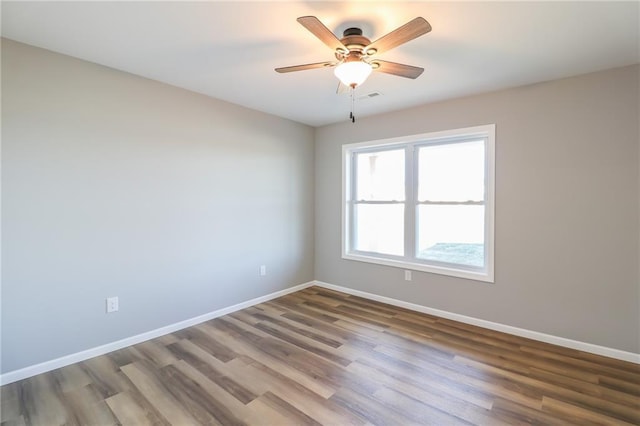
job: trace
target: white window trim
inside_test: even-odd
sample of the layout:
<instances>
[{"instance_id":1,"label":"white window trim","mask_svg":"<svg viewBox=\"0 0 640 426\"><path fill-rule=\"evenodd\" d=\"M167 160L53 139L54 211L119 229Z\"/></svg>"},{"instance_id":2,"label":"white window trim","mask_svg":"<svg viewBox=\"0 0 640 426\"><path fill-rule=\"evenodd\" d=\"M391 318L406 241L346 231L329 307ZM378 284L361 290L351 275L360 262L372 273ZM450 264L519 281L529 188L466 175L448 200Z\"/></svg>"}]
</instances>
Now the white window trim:
<instances>
[{"instance_id":1,"label":"white window trim","mask_svg":"<svg viewBox=\"0 0 640 426\"><path fill-rule=\"evenodd\" d=\"M435 132L371 141L348 144L342 146L342 245L342 258L346 259L438 274L492 283L494 282L494 254L495 218L495 124ZM433 143L457 137L479 137L486 138L486 189L485 210L486 226L485 245L486 269L482 271L468 270L443 266L429 265L402 260L385 258L384 255L370 255L350 252L349 223L349 205L351 186L351 153L362 148L380 148L419 142Z\"/></svg>"}]
</instances>

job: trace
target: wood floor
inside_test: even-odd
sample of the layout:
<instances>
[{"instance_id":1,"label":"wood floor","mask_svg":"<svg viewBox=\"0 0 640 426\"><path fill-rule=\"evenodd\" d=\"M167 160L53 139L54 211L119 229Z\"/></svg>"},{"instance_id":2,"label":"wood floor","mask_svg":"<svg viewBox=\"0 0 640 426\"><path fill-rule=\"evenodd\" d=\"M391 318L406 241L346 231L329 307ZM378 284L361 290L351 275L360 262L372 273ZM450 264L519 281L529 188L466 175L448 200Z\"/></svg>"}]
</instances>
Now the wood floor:
<instances>
[{"instance_id":1,"label":"wood floor","mask_svg":"<svg viewBox=\"0 0 640 426\"><path fill-rule=\"evenodd\" d=\"M199 424L312 425L503 424L640 424L640 366L542 343L430 316L316 287L311 288L268 302L153 340L1 387L2 425L99 425L122 424L195 425Z\"/></svg>"}]
</instances>

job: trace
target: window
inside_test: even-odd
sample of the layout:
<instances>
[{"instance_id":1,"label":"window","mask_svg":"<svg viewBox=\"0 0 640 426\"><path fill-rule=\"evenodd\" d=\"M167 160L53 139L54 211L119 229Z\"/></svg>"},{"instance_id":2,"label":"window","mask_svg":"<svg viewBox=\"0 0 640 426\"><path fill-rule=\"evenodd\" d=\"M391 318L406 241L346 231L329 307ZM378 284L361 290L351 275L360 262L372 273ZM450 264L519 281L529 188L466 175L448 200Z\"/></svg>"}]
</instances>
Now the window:
<instances>
[{"instance_id":1,"label":"window","mask_svg":"<svg viewBox=\"0 0 640 426\"><path fill-rule=\"evenodd\" d=\"M493 233L495 124L477 127L348 145L343 146L343 258L485 281L493 283Z\"/></svg>"}]
</instances>

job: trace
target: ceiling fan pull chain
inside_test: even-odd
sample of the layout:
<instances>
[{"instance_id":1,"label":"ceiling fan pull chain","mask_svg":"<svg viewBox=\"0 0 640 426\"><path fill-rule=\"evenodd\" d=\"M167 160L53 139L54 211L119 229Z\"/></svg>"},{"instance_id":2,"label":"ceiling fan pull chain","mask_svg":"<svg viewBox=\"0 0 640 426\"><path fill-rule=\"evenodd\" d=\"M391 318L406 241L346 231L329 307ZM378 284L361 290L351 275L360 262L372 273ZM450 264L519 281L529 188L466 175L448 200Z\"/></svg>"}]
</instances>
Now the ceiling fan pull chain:
<instances>
[{"instance_id":1,"label":"ceiling fan pull chain","mask_svg":"<svg viewBox=\"0 0 640 426\"><path fill-rule=\"evenodd\" d=\"M353 86L352 85L350 89L351 101L351 107L350 118L353 124L354 122L355 124L354 106L355 108L355 96L354 98L355 87Z\"/></svg>"}]
</instances>

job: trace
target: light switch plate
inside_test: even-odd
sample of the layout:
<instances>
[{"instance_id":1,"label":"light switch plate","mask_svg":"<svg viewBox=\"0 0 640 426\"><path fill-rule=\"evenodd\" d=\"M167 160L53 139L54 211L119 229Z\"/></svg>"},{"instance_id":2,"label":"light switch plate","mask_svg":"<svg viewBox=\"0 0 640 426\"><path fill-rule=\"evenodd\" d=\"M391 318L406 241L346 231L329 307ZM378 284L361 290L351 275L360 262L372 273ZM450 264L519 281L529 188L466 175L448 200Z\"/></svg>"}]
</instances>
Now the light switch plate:
<instances>
[{"instance_id":1,"label":"light switch plate","mask_svg":"<svg viewBox=\"0 0 640 426\"><path fill-rule=\"evenodd\" d=\"M106 299L106 312L109 313L115 312L119 310L119 302L118 297L110 297Z\"/></svg>"}]
</instances>

